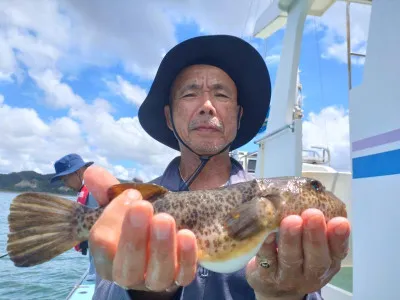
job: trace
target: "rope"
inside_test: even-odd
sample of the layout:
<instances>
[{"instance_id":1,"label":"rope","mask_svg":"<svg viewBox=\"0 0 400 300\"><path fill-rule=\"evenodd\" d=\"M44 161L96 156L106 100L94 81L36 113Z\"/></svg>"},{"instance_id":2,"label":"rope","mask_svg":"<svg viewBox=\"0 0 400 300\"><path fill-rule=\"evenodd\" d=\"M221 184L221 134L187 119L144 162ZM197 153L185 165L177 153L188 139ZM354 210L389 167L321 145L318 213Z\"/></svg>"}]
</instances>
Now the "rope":
<instances>
[{"instance_id":1,"label":"rope","mask_svg":"<svg viewBox=\"0 0 400 300\"><path fill-rule=\"evenodd\" d=\"M320 78L319 82L321 95L321 101L324 102L324 88L322 80L322 70L320 62L320 55L318 55L317 58L317 62L319 78ZM314 35L318 54L321 54L321 51L318 37L317 32L317 25L315 17L313 17L314 29ZM325 142L326 146L329 150L329 144L327 130L327 123L325 119L324 124L325 138Z\"/></svg>"}]
</instances>

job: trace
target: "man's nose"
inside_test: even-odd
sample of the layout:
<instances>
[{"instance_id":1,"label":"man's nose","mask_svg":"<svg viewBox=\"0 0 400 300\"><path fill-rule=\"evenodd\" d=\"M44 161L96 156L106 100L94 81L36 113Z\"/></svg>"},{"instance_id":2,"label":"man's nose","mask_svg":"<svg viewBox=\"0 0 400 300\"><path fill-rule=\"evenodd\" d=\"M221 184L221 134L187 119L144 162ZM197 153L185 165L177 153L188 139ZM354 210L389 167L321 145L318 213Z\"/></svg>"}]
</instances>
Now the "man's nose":
<instances>
[{"instance_id":1,"label":"man's nose","mask_svg":"<svg viewBox=\"0 0 400 300\"><path fill-rule=\"evenodd\" d=\"M213 116L216 115L216 111L214 106L208 94L209 93L204 93L204 98L202 104L202 105L199 112L201 115L208 114Z\"/></svg>"}]
</instances>

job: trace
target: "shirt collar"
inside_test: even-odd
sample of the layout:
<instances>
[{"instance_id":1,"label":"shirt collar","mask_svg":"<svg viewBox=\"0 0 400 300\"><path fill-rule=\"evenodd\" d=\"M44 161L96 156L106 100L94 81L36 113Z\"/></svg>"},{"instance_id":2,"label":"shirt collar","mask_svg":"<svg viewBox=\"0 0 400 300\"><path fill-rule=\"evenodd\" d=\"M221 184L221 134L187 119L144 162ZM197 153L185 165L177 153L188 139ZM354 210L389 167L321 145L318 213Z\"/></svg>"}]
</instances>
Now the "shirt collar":
<instances>
[{"instance_id":1,"label":"shirt collar","mask_svg":"<svg viewBox=\"0 0 400 300\"><path fill-rule=\"evenodd\" d=\"M180 186L183 182L179 173L179 165L181 157L179 156L173 159L169 164L165 170L162 176L161 175L160 185L166 188L171 191L178 191ZM245 172L242 166L238 161L231 157L231 165L230 180L231 184L245 181L250 180L252 176Z\"/></svg>"}]
</instances>

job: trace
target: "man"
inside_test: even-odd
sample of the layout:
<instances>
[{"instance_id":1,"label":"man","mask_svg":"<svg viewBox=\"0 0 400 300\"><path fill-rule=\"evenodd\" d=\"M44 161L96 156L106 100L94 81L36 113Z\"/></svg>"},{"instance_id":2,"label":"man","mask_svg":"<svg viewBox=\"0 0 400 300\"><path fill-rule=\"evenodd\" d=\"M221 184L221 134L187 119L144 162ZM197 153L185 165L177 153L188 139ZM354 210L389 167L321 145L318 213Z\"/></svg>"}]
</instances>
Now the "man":
<instances>
[{"instance_id":1,"label":"man","mask_svg":"<svg viewBox=\"0 0 400 300\"><path fill-rule=\"evenodd\" d=\"M137 177L134 177L132 180L132 182L139 183L143 183L143 180Z\"/></svg>"},{"instance_id":2,"label":"man","mask_svg":"<svg viewBox=\"0 0 400 300\"><path fill-rule=\"evenodd\" d=\"M189 229L176 232L175 220L170 216L162 213L154 215L152 205L147 201L143 201L137 190L129 190L112 200L92 229L89 241L98 273L94 299L203 299L312 300L322 299L319 291L339 271L341 260L346 256L350 227L346 218L335 218L326 226L321 212L314 209L307 210L300 216L289 216L282 221L278 245L275 244L275 235L267 239L257 255L240 271L230 274L217 274L197 266L197 252L195 236ZM181 156L174 159L168 166L162 175L153 181L173 191L184 190L210 189L251 179L238 162L229 157L229 152L247 143L254 137L264 121L270 102L270 78L264 61L255 49L243 40L231 36L219 35L197 37L186 41L171 49L163 59L148 95L139 110L139 119L145 131L156 140L181 152ZM108 205L107 189L118 182L111 174L98 167L90 167L85 174L85 181L101 205ZM269 269L259 263L260 259L268 259Z\"/></svg>"},{"instance_id":3,"label":"man","mask_svg":"<svg viewBox=\"0 0 400 300\"><path fill-rule=\"evenodd\" d=\"M55 175L50 179L51 183L61 180L65 185L78 193L77 198L78 202L89 207L96 207L98 206L97 202L89 192L87 188L84 183L83 177L86 170L94 162L84 162L82 158L77 154L72 153L65 156L61 158L54 163ZM95 276L95 271L93 259L89 250L89 262L90 262L88 275L87 280L94 280ZM87 255L88 241L84 241L74 247L75 250L82 253L82 255Z\"/></svg>"}]
</instances>

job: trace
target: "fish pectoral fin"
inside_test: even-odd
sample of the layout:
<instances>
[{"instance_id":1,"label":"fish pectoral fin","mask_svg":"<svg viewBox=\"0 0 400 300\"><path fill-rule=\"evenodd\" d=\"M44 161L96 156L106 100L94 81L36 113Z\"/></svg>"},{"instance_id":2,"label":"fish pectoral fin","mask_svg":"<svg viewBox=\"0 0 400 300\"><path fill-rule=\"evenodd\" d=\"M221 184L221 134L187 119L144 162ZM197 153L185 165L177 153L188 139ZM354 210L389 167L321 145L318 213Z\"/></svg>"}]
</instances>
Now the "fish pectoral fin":
<instances>
[{"instance_id":1,"label":"fish pectoral fin","mask_svg":"<svg viewBox=\"0 0 400 300\"><path fill-rule=\"evenodd\" d=\"M108 190L108 197L110 201L118 196L123 192L128 189L134 189L138 190L141 194L143 199L152 202L150 201L157 198L157 197L169 192L169 190L159 185L148 183L143 183L127 182L129 183L124 183L118 184L111 186Z\"/></svg>"},{"instance_id":2,"label":"fish pectoral fin","mask_svg":"<svg viewBox=\"0 0 400 300\"><path fill-rule=\"evenodd\" d=\"M228 234L232 239L241 240L254 236L273 224L275 220L275 213L276 209L274 204L268 198L262 197L256 197L249 201L241 204L230 212L225 218L224 222L224 226Z\"/></svg>"},{"instance_id":3,"label":"fish pectoral fin","mask_svg":"<svg viewBox=\"0 0 400 300\"><path fill-rule=\"evenodd\" d=\"M225 217L224 224L226 230L229 236L234 239L238 240L242 240L246 238L250 237L260 232L262 225L259 221L258 214L258 203L261 198L254 198L247 202L243 203L234 209Z\"/></svg>"}]
</instances>

